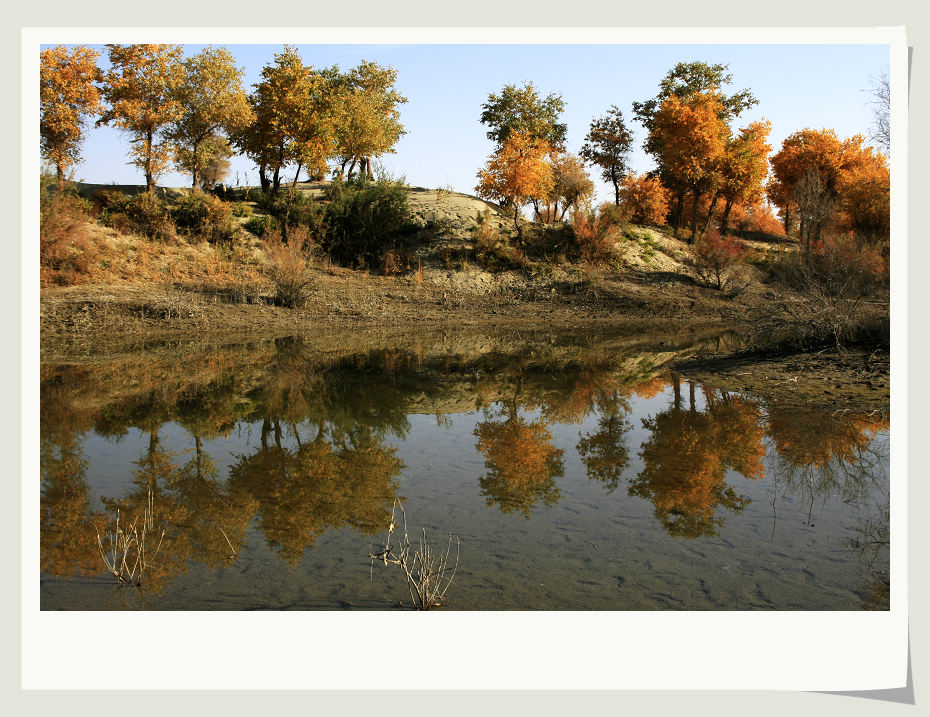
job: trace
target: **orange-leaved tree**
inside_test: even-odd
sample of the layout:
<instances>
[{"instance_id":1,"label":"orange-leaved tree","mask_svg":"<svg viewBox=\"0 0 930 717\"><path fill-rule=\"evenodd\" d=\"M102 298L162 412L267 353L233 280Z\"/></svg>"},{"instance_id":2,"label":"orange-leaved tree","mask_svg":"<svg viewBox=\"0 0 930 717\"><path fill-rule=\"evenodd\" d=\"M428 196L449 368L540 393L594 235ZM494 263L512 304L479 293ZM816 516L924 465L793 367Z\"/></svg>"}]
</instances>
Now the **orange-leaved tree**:
<instances>
[{"instance_id":1,"label":"orange-leaved tree","mask_svg":"<svg viewBox=\"0 0 930 717\"><path fill-rule=\"evenodd\" d=\"M693 197L690 242L695 239L697 232L698 207L703 196L716 191L720 184L720 166L724 158L729 134L722 107L722 95L712 88L709 92L694 93L685 99L672 95L665 99L653 116L650 134L655 136L659 160L664 174L672 186L679 191L679 200L675 214L675 237L679 234L684 193L690 192Z\"/></svg>"},{"instance_id":2,"label":"orange-leaved tree","mask_svg":"<svg viewBox=\"0 0 930 717\"><path fill-rule=\"evenodd\" d=\"M843 224L863 241L875 244L889 236L890 228L890 170L885 155L866 147L853 166L841 176L839 191L840 206L843 214Z\"/></svg>"},{"instance_id":3,"label":"orange-leaved tree","mask_svg":"<svg viewBox=\"0 0 930 717\"><path fill-rule=\"evenodd\" d=\"M841 141L832 129L815 130L806 128L793 133L785 139L780 150L771 158L772 176L766 189L769 199L780 208L787 234L791 230L794 214L797 214L800 236L807 250L812 242L820 239L824 227L832 222L840 205L840 194L845 177L854 175L864 166L874 161L874 152L864 145L865 139L861 134Z\"/></svg>"},{"instance_id":4,"label":"orange-leaved tree","mask_svg":"<svg viewBox=\"0 0 930 717\"><path fill-rule=\"evenodd\" d=\"M107 47L111 67L104 77L104 97L108 106L98 121L98 125L111 123L131 136L133 164L143 170L148 191L153 191L157 177L166 170L172 157L171 144L165 134L168 125L180 117L183 109L175 96L185 77L182 47L175 45L149 44L117 45L110 43Z\"/></svg>"},{"instance_id":5,"label":"orange-leaved tree","mask_svg":"<svg viewBox=\"0 0 930 717\"><path fill-rule=\"evenodd\" d=\"M553 183L552 165L547 160L553 154L549 144L522 131L515 131L510 134L496 153L490 156L485 166L478 174L479 183L475 189L479 196L503 203L513 209L515 227L518 241L522 240L522 228L519 220L521 207L534 197L543 197L551 194Z\"/></svg>"},{"instance_id":6,"label":"orange-leaved tree","mask_svg":"<svg viewBox=\"0 0 930 717\"><path fill-rule=\"evenodd\" d=\"M764 190L763 184L769 170L768 156L772 148L766 141L771 131L771 123L765 119L748 125L727 143L723 160L721 164L721 182L718 195L726 201L720 223L720 233L726 234L730 213L734 205L751 206L761 202Z\"/></svg>"},{"instance_id":7,"label":"orange-leaved tree","mask_svg":"<svg viewBox=\"0 0 930 717\"><path fill-rule=\"evenodd\" d=\"M569 209L577 211L580 204L591 197L594 192L594 185L587 172L583 161L577 156L565 153L557 155L551 159L553 181L550 193L546 196L542 197L543 203L540 214L546 221L562 221Z\"/></svg>"},{"instance_id":8,"label":"orange-leaved tree","mask_svg":"<svg viewBox=\"0 0 930 717\"><path fill-rule=\"evenodd\" d=\"M58 185L62 186L67 170L79 161L84 122L87 117L98 112L101 107L100 91L95 83L101 76L96 63L99 53L82 45L70 50L63 46L45 49L40 53L40 101L41 105L40 134L42 156L55 167Z\"/></svg>"},{"instance_id":9,"label":"orange-leaved tree","mask_svg":"<svg viewBox=\"0 0 930 717\"><path fill-rule=\"evenodd\" d=\"M665 224L669 210L670 193L662 184L660 180L647 174L628 174L621 182L618 194L624 217L637 224Z\"/></svg>"}]
</instances>

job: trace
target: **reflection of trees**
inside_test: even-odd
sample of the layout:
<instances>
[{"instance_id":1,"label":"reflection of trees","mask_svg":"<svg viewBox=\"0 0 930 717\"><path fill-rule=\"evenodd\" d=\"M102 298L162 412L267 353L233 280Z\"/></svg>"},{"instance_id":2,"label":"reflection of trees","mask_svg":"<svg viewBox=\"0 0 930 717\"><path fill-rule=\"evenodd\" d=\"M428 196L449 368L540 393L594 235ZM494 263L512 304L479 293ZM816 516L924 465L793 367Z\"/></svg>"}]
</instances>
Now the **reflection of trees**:
<instances>
[{"instance_id":1,"label":"reflection of trees","mask_svg":"<svg viewBox=\"0 0 930 717\"><path fill-rule=\"evenodd\" d=\"M519 415L518 397L522 378L518 376L512 399L506 405L502 420L489 419L478 423L473 431L477 441L476 447L484 455L487 473L479 479L482 495L486 497L488 505L498 504L503 512L507 513L518 510L528 517L533 506L540 502L547 506L555 505L561 494L555 483L555 478L564 474L564 467L562 459L563 451L551 445L552 435L543 420L530 422Z\"/></svg>"},{"instance_id":2,"label":"reflection of trees","mask_svg":"<svg viewBox=\"0 0 930 717\"><path fill-rule=\"evenodd\" d=\"M884 466L887 462L883 447L874 441L875 434L888 428L888 419L880 415L825 410L814 407L788 406L775 401L767 406L768 418L768 432L778 452L773 474L776 484L785 493L792 493L809 499L811 511L816 498L826 500L833 495L848 503L854 503L868 498L870 491L887 483Z\"/></svg>"},{"instance_id":3,"label":"reflection of trees","mask_svg":"<svg viewBox=\"0 0 930 717\"><path fill-rule=\"evenodd\" d=\"M630 411L628 399L616 390L596 396L600 414L597 431L585 435L580 434L577 450L585 466L588 477L603 483L609 493L614 491L619 484L623 472L629 461L628 450L624 442L624 436L631 426L624 416Z\"/></svg>"},{"instance_id":4,"label":"reflection of trees","mask_svg":"<svg viewBox=\"0 0 930 717\"><path fill-rule=\"evenodd\" d=\"M321 429L314 440L300 443L296 451L283 447L278 440L270 446L267 439L273 433L279 437L282 431L267 422L262 431L262 446L255 454L242 457L231 469L229 483L231 490L248 492L257 502L261 529L270 545L278 547L288 562L295 564L322 533L335 528L351 526L370 534L376 532L387 522L397 489L396 479L404 465L395 455L396 449L365 440L354 442L352 438L335 444L326 439Z\"/></svg>"},{"instance_id":5,"label":"reflection of trees","mask_svg":"<svg viewBox=\"0 0 930 717\"><path fill-rule=\"evenodd\" d=\"M75 442L56 447L43 440L40 461L42 475L40 537L40 562L42 570L56 576L84 573L94 574L100 571L99 554L95 543L91 540L96 528L102 526L105 519L102 513L92 510L86 475L86 463L82 451Z\"/></svg>"},{"instance_id":6,"label":"reflection of trees","mask_svg":"<svg viewBox=\"0 0 930 717\"><path fill-rule=\"evenodd\" d=\"M674 398L671 408L649 419L643 419L643 425L653 433L640 451L645 467L632 482L628 493L650 500L664 528L672 535L684 537L713 536L724 521L715 515L718 507L737 512L741 511L749 501L726 483L726 471L731 468L748 478L757 479L763 475L762 458L765 454L759 407L754 403L726 393L706 392L705 411L695 409L694 384L690 384L690 400L688 409L682 407L679 377L673 376Z\"/></svg>"}]
</instances>

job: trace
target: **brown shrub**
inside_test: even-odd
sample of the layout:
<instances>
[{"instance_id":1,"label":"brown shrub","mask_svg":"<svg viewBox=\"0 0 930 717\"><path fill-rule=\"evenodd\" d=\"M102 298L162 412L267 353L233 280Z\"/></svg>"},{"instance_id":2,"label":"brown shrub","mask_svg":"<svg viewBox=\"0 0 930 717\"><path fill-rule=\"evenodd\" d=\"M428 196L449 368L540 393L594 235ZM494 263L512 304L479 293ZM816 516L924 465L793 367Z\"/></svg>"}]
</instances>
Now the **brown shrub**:
<instances>
[{"instance_id":1,"label":"brown shrub","mask_svg":"<svg viewBox=\"0 0 930 717\"><path fill-rule=\"evenodd\" d=\"M265 252L267 260L265 273L274 285L276 302L286 307L299 308L305 304L312 281L312 243L305 227L296 226L289 231L287 244L283 241L279 231L272 231L265 240Z\"/></svg>"},{"instance_id":2,"label":"brown shrub","mask_svg":"<svg viewBox=\"0 0 930 717\"><path fill-rule=\"evenodd\" d=\"M77 197L59 193L50 196L43 191L40 202L40 275L42 284L70 285L90 276L98 257L97 247L88 229L86 209L83 202Z\"/></svg>"}]
</instances>

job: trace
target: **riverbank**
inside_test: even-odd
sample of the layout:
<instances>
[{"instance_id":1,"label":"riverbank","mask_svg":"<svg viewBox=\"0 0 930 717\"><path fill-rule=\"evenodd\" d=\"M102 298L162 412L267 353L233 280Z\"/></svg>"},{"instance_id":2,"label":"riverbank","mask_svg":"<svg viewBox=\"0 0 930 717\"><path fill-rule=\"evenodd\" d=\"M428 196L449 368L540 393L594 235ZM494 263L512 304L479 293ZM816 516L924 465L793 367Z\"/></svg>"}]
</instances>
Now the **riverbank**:
<instances>
[{"instance_id":1,"label":"riverbank","mask_svg":"<svg viewBox=\"0 0 930 717\"><path fill-rule=\"evenodd\" d=\"M476 221L506 234L509 222L495 206L468 195L413 187L408 193L412 222L419 229L401 267L389 273L345 269L317 256L309 267L306 301L297 309L278 305L265 272L264 242L246 231L243 215L238 239L228 248L180 235L167 242L151 241L89 220L76 228L94 265L76 286L42 286L39 310L42 360L63 360L136 350L139 346L176 345L201 342L216 345L303 335L323 351L363 351L377 347L418 350L454 339L459 346L484 345L494 336L508 352L514 347L507 337L549 334L618 336L658 352L671 345L686 349L668 358L672 367L742 391L761 386L803 402L851 404L870 410L887 406L888 396L887 303L856 306L864 318L879 328L871 341L841 349L810 341L798 342L822 307L766 274L764 261L797 249L792 239L771 235L753 236L746 242L754 258L745 267L739 291L726 293L699 283L688 263L689 246L658 227L628 226L614 248L613 260L605 265L553 259L531 261L515 268L489 267L477 260ZM319 193L319 185L302 185L302 192ZM726 337L725 341L703 341L703 337ZM814 349L799 353L802 344Z\"/></svg>"}]
</instances>

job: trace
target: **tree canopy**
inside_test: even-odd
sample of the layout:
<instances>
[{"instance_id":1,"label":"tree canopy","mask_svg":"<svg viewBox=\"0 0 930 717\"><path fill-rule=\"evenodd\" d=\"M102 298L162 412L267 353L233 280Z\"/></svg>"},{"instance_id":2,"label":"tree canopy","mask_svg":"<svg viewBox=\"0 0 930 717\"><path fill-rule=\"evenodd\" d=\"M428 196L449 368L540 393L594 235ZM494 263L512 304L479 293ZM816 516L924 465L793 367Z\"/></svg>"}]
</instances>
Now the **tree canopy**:
<instances>
[{"instance_id":1,"label":"tree canopy","mask_svg":"<svg viewBox=\"0 0 930 717\"><path fill-rule=\"evenodd\" d=\"M96 61L100 54L82 45L69 50L61 45L43 50L40 55L40 101L41 105L40 134L42 156L55 166L59 187L63 182L66 172L80 160L80 149L84 136L84 125L87 118L97 113L101 108L101 95L96 83L101 77Z\"/></svg>"},{"instance_id":2,"label":"tree canopy","mask_svg":"<svg viewBox=\"0 0 930 717\"><path fill-rule=\"evenodd\" d=\"M480 123L490 126L486 136L500 146L504 145L513 133L519 132L533 139L541 140L556 150L563 150L566 138L567 126L557 120L565 105L560 95L552 93L541 99L537 89L532 82L526 82L520 87L510 84L504 86L500 93L491 93L482 107Z\"/></svg>"},{"instance_id":3,"label":"tree canopy","mask_svg":"<svg viewBox=\"0 0 930 717\"><path fill-rule=\"evenodd\" d=\"M106 73L103 92L108 107L98 121L98 125L111 123L131 136L133 163L143 170L148 191L154 190L156 178L167 169L172 158L171 143L165 132L168 126L183 115L183 107L176 96L185 78L182 47L175 45L145 44L123 45L107 44L111 69Z\"/></svg>"},{"instance_id":4,"label":"tree canopy","mask_svg":"<svg viewBox=\"0 0 930 717\"><path fill-rule=\"evenodd\" d=\"M620 184L629 171L629 159L633 137L632 133L625 125L621 110L612 104L603 117L592 120L589 131L579 153L582 158L601 169L601 177L613 185L615 194L615 205L620 206Z\"/></svg>"},{"instance_id":5,"label":"tree canopy","mask_svg":"<svg viewBox=\"0 0 930 717\"><path fill-rule=\"evenodd\" d=\"M221 133L235 133L249 124L254 118L241 82L243 70L236 66L233 56L226 48L214 48L210 46L199 53L184 60L184 82L176 89L174 98L182 108L182 113L172 122L168 133L176 148L176 159L179 167L192 176L192 186L197 187L199 176L228 150L228 144L222 140Z\"/></svg>"}]
</instances>

